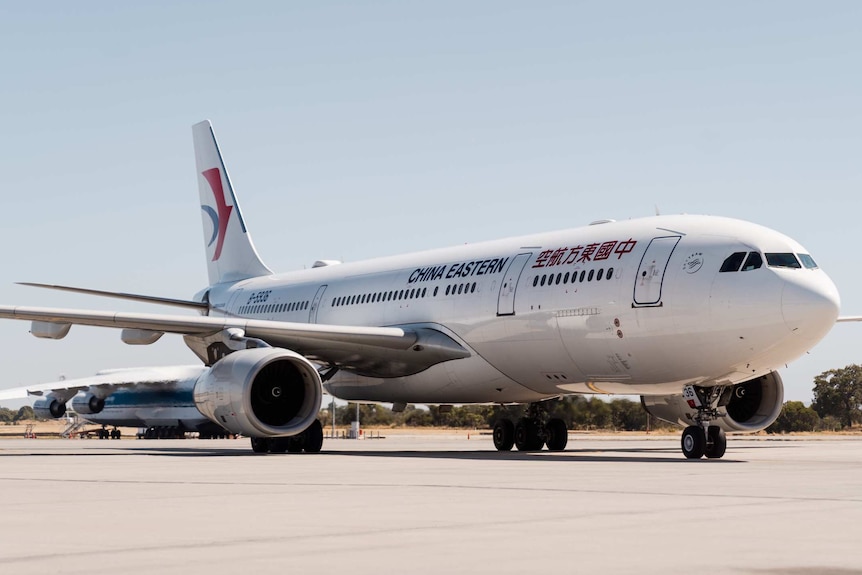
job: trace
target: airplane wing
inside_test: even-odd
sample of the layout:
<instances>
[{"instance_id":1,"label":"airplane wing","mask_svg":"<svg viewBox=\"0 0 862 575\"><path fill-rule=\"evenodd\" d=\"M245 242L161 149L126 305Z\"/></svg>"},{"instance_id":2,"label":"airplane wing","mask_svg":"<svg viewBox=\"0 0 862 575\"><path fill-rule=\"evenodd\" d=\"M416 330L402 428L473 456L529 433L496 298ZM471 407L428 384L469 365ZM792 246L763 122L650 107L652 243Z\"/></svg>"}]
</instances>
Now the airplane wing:
<instances>
[{"instance_id":1,"label":"airplane wing","mask_svg":"<svg viewBox=\"0 0 862 575\"><path fill-rule=\"evenodd\" d=\"M837 318L836 322L857 322L862 321L862 316L845 316Z\"/></svg>"},{"instance_id":2,"label":"airplane wing","mask_svg":"<svg viewBox=\"0 0 862 575\"><path fill-rule=\"evenodd\" d=\"M123 340L129 343L153 343L163 333L182 334L198 356L210 365L213 360L192 341L208 345L224 339L220 334L258 339L272 346L290 349L312 360L332 365L371 377L398 377L420 372L437 363L471 356L470 352L437 326L423 324L388 327L345 326L258 320L235 317L188 316L164 314L124 313L104 311L14 306L0 306L0 319L31 320L33 324L31 330L36 336L59 339L65 336L71 325L109 327L141 331ZM152 334L150 339L143 334Z\"/></svg>"},{"instance_id":3,"label":"airplane wing","mask_svg":"<svg viewBox=\"0 0 862 575\"><path fill-rule=\"evenodd\" d=\"M78 392L95 387L108 387L112 388L131 387L141 385L158 385L188 377L196 377L205 369L201 366L179 366L170 368L162 367L125 369L102 372L94 376L75 379L65 379L52 382L12 388L0 389L0 401L29 398L33 396L42 396L52 393L64 397L70 398Z\"/></svg>"}]
</instances>

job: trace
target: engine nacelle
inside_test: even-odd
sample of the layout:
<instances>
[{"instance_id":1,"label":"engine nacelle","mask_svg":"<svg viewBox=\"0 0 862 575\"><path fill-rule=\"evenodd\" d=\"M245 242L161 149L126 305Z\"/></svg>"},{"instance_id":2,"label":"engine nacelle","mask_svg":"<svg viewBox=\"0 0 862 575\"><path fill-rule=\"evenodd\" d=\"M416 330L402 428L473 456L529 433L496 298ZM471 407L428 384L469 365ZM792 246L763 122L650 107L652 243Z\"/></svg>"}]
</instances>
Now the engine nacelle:
<instances>
[{"instance_id":1,"label":"engine nacelle","mask_svg":"<svg viewBox=\"0 0 862 575\"><path fill-rule=\"evenodd\" d=\"M314 365L302 356L290 350L275 348L256 348L233 352L217 362L197 380L194 389L194 399L197 409L207 417L230 432L255 437L289 436L298 434L305 430L317 417L322 401L322 384L320 376Z\"/></svg>"},{"instance_id":2,"label":"engine nacelle","mask_svg":"<svg viewBox=\"0 0 862 575\"><path fill-rule=\"evenodd\" d=\"M711 421L710 425L716 425L728 432L754 432L766 428L776 420L780 413L783 405L783 382L778 372L772 372L766 375L732 386L722 397L719 403L718 411L724 416ZM691 408L681 394L668 396L641 396L641 402L645 409L652 415L664 421L683 426L693 425L696 410Z\"/></svg>"},{"instance_id":3,"label":"engine nacelle","mask_svg":"<svg viewBox=\"0 0 862 575\"><path fill-rule=\"evenodd\" d=\"M49 395L45 397L37 400L33 403L33 410L36 417L42 419L55 419L63 417L66 413L66 403L53 396Z\"/></svg>"},{"instance_id":4,"label":"engine nacelle","mask_svg":"<svg viewBox=\"0 0 862 575\"><path fill-rule=\"evenodd\" d=\"M79 394L72 399L72 410L81 415L98 414L104 409L105 399L97 396L91 393L86 393L84 394Z\"/></svg>"}]
</instances>

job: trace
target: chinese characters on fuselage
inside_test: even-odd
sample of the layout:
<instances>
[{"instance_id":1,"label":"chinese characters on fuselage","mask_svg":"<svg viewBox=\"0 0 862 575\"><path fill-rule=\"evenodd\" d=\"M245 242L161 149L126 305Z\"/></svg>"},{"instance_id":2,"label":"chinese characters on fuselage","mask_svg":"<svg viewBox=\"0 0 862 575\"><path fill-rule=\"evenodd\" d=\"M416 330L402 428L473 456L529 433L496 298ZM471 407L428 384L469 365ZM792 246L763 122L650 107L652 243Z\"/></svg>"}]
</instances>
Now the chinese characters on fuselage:
<instances>
[{"instance_id":1,"label":"chinese characters on fuselage","mask_svg":"<svg viewBox=\"0 0 862 575\"><path fill-rule=\"evenodd\" d=\"M615 254L619 260L624 255L633 251L637 241L630 238L624 241L609 241L601 243L590 243L585 246L581 245L574 247L563 247L542 251L536 258L533 268L551 267L561 265L569 265L610 259Z\"/></svg>"}]
</instances>

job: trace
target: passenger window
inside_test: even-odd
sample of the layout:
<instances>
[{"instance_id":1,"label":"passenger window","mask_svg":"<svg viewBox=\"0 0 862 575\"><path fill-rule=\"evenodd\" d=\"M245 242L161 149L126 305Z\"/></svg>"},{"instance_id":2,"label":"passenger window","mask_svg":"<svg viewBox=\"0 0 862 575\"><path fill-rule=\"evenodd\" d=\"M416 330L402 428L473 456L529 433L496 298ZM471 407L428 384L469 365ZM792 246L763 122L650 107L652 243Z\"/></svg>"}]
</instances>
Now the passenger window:
<instances>
[{"instance_id":1,"label":"passenger window","mask_svg":"<svg viewBox=\"0 0 862 575\"><path fill-rule=\"evenodd\" d=\"M755 269L759 269L762 265L762 259L761 255L757 252L750 252L742 268L742 271L750 271Z\"/></svg>"},{"instance_id":2,"label":"passenger window","mask_svg":"<svg viewBox=\"0 0 862 575\"><path fill-rule=\"evenodd\" d=\"M587 281L592 281L593 279L594 274L594 270L590 270L589 272Z\"/></svg>"},{"instance_id":3,"label":"passenger window","mask_svg":"<svg viewBox=\"0 0 862 575\"><path fill-rule=\"evenodd\" d=\"M563 283L568 283L569 277L570 277L570 273L568 272L566 272L564 276Z\"/></svg>"},{"instance_id":4,"label":"passenger window","mask_svg":"<svg viewBox=\"0 0 862 575\"><path fill-rule=\"evenodd\" d=\"M447 297L450 293L450 286L447 285L445 293L445 294Z\"/></svg>"},{"instance_id":5,"label":"passenger window","mask_svg":"<svg viewBox=\"0 0 862 575\"><path fill-rule=\"evenodd\" d=\"M808 254L798 254L800 260L805 268L810 269L817 269L818 267L812 257Z\"/></svg>"},{"instance_id":6,"label":"passenger window","mask_svg":"<svg viewBox=\"0 0 862 575\"><path fill-rule=\"evenodd\" d=\"M545 285L546 281L546 275L543 275L541 279L540 285L543 286Z\"/></svg>"},{"instance_id":7,"label":"passenger window","mask_svg":"<svg viewBox=\"0 0 862 575\"><path fill-rule=\"evenodd\" d=\"M737 272L742 264L745 258L746 252L735 252L725 259L720 269L720 272Z\"/></svg>"},{"instance_id":8,"label":"passenger window","mask_svg":"<svg viewBox=\"0 0 862 575\"><path fill-rule=\"evenodd\" d=\"M579 281L582 282L583 282L585 278L586 272L585 270L582 270L580 274Z\"/></svg>"},{"instance_id":9,"label":"passenger window","mask_svg":"<svg viewBox=\"0 0 862 575\"><path fill-rule=\"evenodd\" d=\"M440 286L435 286L433 294L434 297L436 297L438 292L438 287Z\"/></svg>"},{"instance_id":10,"label":"passenger window","mask_svg":"<svg viewBox=\"0 0 862 575\"><path fill-rule=\"evenodd\" d=\"M603 277L604 271L604 269L602 268L600 269L599 270L597 276L597 281L601 281Z\"/></svg>"},{"instance_id":11,"label":"passenger window","mask_svg":"<svg viewBox=\"0 0 862 575\"><path fill-rule=\"evenodd\" d=\"M607 272L606 278L607 280L611 280L614 269L615 268L609 268Z\"/></svg>"},{"instance_id":12,"label":"passenger window","mask_svg":"<svg viewBox=\"0 0 862 575\"><path fill-rule=\"evenodd\" d=\"M539 277L540 276L535 276L534 279L533 283L533 287L536 287L538 285Z\"/></svg>"},{"instance_id":13,"label":"passenger window","mask_svg":"<svg viewBox=\"0 0 862 575\"><path fill-rule=\"evenodd\" d=\"M769 267L777 267L798 269L802 267L793 253L766 253L765 256Z\"/></svg>"},{"instance_id":14,"label":"passenger window","mask_svg":"<svg viewBox=\"0 0 862 575\"><path fill-rule=\"evenodd\" d=\"M477 283L475 282L472 284L471 293L475 293L477 287Z\"/></svg>"}]
</instances>

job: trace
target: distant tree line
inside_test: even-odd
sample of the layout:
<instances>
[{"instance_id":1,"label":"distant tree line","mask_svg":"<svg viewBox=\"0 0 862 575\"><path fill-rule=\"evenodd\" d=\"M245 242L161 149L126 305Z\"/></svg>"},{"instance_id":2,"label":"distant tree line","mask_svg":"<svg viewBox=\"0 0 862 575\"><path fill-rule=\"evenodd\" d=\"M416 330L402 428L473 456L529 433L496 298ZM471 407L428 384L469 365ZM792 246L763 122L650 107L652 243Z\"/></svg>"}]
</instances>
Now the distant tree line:
<instances>
[{"instance_id":1,"label":"distant tree line","mask_svg":"<svg viewBox=\"0 0 862 575\"><path fill-rule=\"evenodd\" d=\"M504 417L515 420L524 415L525 406L475 405L456 406L446 411L435 405L425 409L410 405L401 413L396 413L383 406L375 404L360 404L360 421L363 426L396 427L442 427L476 429L491 428L497 420ZM641 431L663 427L673 427L650 417L639 403L623 398L606 401L598 397L568 396L549 402L547 406L550 416L562 418L569 428L575 430L598 430ZM336 407L335 419L336 425L349 425L356 418L356 403ZM328 424L333 416L328 407L320 411L319 419Z\"/></svg>"},{"instance_id":2,"label":"distant tree line","mask_svg":"<svg viewBox=\"0 0 862 575\"><path fill-rule=\"evenodd\" d=\"M789 401L785 403L777 420L765 430L770 433L833 431L848 429L862 424L862 366L854 364L843 368L826 371L814 378L813 403L808 408L801 401ZM515 421L524 414L525 406L471 405L453 407L448 411L436 406L425 409L410 405L400 414L378 404L360 404L360 420L363 426L398 427L444 427L478 429L491 427L498 419L506 417ZM574 395L547 402L550 417L561 417L571 430L596 430L641 431L660 428L673 429L673 426L648 415L640 403L619 397L606 402L603 398ZM32 407L25 406L15 410L0 407L0 423L10 424L36 419ZM336 407L335 419L337 425L349 425L355 418L355 404ZM329 408L325 406L318 417L327 424L332 420Z\"/></svg>"},{"instance_id":3,"label":"distant tree line","mask_svg":"<svg viewBox=\"0 0 862 575\"><path fill-rule=\"evenodd\" d=\"M15 410L0 407L0 423L10 424L14 424L24 420L32 420L36 419L35 415L31 406L24 406L17 410Z\"/></svg>"},{"instance_id":4,"label":"distant tree line","mask_svg":"<svg viewBox=\"0 0 862 575\"><path fill-rule=\"evenodd\" d=\"M813 401L810 407L806 407L801 401L786 401L778 419L766 431L772 433L816 431L835 431L852 428L862 422L862 366L853 364L844 368L830 370L822 373L814 378Z\"/></svg>"}]
</instances>

